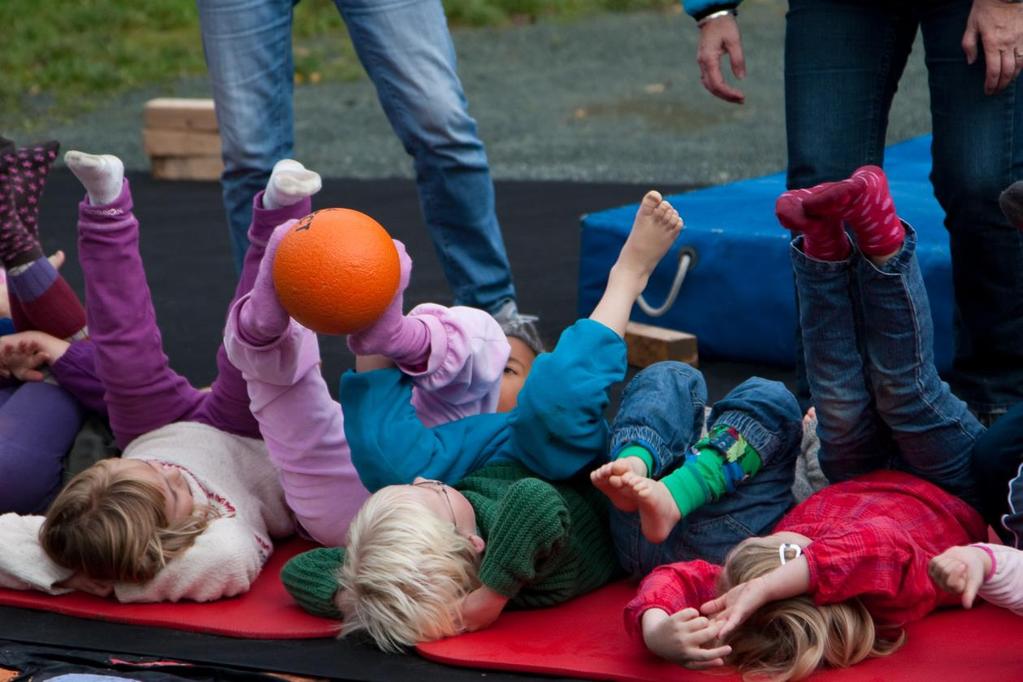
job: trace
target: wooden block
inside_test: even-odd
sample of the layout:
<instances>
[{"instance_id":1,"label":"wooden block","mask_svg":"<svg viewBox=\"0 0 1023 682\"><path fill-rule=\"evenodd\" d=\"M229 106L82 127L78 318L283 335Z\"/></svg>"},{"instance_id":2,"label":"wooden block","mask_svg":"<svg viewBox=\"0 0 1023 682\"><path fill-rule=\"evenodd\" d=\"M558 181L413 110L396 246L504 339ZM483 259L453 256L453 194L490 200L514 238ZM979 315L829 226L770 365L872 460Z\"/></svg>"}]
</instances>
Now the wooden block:
<instances>
[{"instance_id":1,"label":"wooden block","mask_svg":"<svg viewBox=\"0 0 1023 682\"><path fill-rule=\"evenodd\" d=\"M669 329L630 321L626 328L625 339L629 364L638 367L646 367L657 362L671 360L687 363L695 367L698 363L698 349L697 336Z\"/></svg>"},{"instance_id":2,"label":"wooden block","mask_svg":"<svg viewBox=\"0 0 1023 682\"><path fill-rule=\"evenodd\" d=\"M193 156L189 157L151 157L151 171L154 178L164 180L219 180L223 169L223 163L220 156Z\"/></svg>"},{"instance_id":3,"label":"wooden block","mask_svg":"<svg viewBox=\"0 0 1023 682\"><path fill-rule=\"evenodd\" d=\"M217 132L147 128L143 130L143 141L146 154L152 157L216 156L220 154L221 148L220 136Z\"/></svg>"},{"instance_id":4,"label":"wooden block","mask_svg":"<svg viewBox=\"0 0 1023 682\"><path fill-rule=\"evenodd\" d=\"M144 124L146 128L155 129L165 129L211 131L218 131L213 99L156 98L148 101L144 108Z\"/></svg>"}]
</instances>

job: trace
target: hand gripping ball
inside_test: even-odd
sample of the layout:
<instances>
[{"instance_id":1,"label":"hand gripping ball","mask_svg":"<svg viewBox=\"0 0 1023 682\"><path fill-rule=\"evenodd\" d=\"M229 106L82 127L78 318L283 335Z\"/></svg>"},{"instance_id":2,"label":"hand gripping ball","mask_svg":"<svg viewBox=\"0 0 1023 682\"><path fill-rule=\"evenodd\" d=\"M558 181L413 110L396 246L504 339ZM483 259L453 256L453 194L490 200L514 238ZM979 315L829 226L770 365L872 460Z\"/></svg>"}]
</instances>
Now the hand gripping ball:
<instances>
[{"instance_id":1,"label":"hand gripping ball","mask_svg":"<svg viewBox=\"0 0 1023 682\"><path fill-rule=\"evenodd\" d=\"M381 225L368 215L351 209L331 208L317 211L299 220L280 241L273 265L273 278L278 298L287 312L302 325L318 333L335 335L352 333L370 325L383 313L396 294L400 279L399 258L391 237Z\"/></svg>"}]
</instances>

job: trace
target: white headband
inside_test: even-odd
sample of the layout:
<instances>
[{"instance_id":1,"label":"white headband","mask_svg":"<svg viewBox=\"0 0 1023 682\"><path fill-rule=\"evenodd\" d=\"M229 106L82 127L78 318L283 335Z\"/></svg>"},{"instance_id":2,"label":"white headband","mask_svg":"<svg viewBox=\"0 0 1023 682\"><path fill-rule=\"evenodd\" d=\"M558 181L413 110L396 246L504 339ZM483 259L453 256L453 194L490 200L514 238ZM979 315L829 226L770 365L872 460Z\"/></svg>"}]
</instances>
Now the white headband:
<instances>
[{"instance_id":1,"label":"white headband","mask_svg":"<svg viewBox=\"0 0 1023 682\"><path fill-rule=\"evenodd\" d=\"M796 559L802 555L802 549L800 545L793 543L781 543L779 547L779 557L781 565L783 565L789 560L786 555L787 550L791 549L794 553L791 559Z\"/></svg>"}]
</instances>

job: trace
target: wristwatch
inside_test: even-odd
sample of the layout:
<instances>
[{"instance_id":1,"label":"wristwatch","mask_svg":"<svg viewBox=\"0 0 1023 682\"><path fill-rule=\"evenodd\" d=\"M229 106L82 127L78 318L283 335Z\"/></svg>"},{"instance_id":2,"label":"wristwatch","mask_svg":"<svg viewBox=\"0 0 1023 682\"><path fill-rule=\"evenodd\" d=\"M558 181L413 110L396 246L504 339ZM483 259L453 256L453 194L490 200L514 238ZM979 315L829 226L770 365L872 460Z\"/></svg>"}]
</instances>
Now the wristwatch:
<instances>
[{"instance_id":1,"label":"wristwatch","mask_svg":"<svg viewBox=\"0 0 1023 682\"><path fill-rule=\"evenodd\" d=\"M697 26L702 28L707 23L713 20L727 16L737 17L738 12L736 8L728 8L713 12L701 18L697 22ZM1011 0L1015 2L1023 2L1023 0Z\"/></svg>"}]
</instances>

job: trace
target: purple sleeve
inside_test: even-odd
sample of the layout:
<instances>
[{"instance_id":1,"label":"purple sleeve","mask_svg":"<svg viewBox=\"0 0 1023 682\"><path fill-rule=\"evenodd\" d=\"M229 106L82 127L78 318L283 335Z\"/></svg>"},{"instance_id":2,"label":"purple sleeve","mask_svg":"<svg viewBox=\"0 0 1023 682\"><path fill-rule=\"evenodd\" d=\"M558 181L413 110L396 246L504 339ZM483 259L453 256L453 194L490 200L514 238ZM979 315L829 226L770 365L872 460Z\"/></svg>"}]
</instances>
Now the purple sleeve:
<instances>
[{"instance_id":1,"label":"purple sleeve","mask_svg":"<svg viewBox=\"0 0 1023 682\"><path fill-rule=\"evenodd\" d=\"M341 408L331 397L320 370L320 355L315 334L292 321L283 335L265 345L254 345L245 340L238 330L238 313L248 296L244 296L230 309L223 344L229 358L246 379L252 412L258 421L272 461L279 471L287 502L304 529L313 539L327 546L344 546L348 525L368 494L355 471L344 430Z\"/></svg>"},{"instance_id":2,"label":"purple sleeve","mask_svg":"<svg viewBox=\"0 0 1023 682\"><path fill-rule=\"evenodd\" d=\"M69 392L84 406L90 411L106 416L107 408L104 398L105 388L95 370L95 344L90 340L73 341L68 349L60 359L52 365L50 369L60 385Z\"/></svg>"},{"instance_id":3,"label":"purple sleeve","mask_svg":"<svg viewBox=\"0 0 1023 682\"><path fill-rule=\"evenodd\" d=\"M429 427L470 416L495 412L498 401L501 381L510 350L507 338L494 318L484 311L463 306L449 307L433 304L422 304L410 311L409 316L423 320L430 332L430 353L426 366L417 368L399 365L401 371L414 379L413 403L422 422Z\"/></svg>"}]
</instances>

